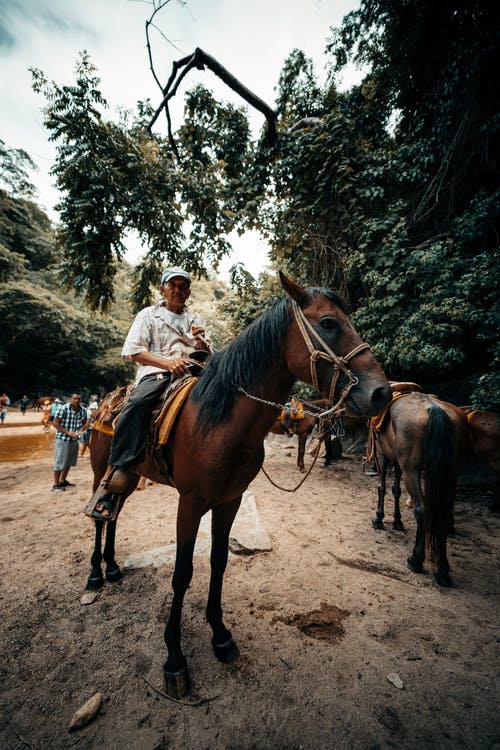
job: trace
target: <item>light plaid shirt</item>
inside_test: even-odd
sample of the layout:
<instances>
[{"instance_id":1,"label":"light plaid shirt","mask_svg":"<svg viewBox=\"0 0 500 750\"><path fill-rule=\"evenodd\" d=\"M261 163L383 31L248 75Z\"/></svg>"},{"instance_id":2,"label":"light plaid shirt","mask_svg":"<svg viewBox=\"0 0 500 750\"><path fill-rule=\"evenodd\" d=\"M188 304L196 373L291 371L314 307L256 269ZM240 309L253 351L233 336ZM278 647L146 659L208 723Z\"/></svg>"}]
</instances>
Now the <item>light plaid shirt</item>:
<instances>
[{"instance_id":1,"label":"light plaid shirt","mask_svg":"<svg viewBox=\"0 0 500 750\"><path fill-rule=\"evenodd\" d=\"M69 402L57 408L53 419L60 419L61 426L65 429L71 432L77 432L80 430L87 420L87 411L81 404L76 412ZM74 442L79 438L74 438L56 429L56 439L60 440Z\"/></svg>"},{"instance_id":2,"label":"light plaid shirt","mask_svg":"<svg viewBox=\"0 0 500 750\"><path fill-rule=\"evenodd\" d=\"M196 342L191 332L193 326L200 326L205 328L205 323L202 317L186 307L180 315L167 310L166 302L162 301L156 305L145 308L138 313L132 324L121 352L122 358L127 361L133 361L131 356L143 352L151 352L169 359L187 357L194 351ZM137 384L145 375L155 373L164 372L161 367L149 365L138 365L135 383Z\"/></svg>"}]
</instances>

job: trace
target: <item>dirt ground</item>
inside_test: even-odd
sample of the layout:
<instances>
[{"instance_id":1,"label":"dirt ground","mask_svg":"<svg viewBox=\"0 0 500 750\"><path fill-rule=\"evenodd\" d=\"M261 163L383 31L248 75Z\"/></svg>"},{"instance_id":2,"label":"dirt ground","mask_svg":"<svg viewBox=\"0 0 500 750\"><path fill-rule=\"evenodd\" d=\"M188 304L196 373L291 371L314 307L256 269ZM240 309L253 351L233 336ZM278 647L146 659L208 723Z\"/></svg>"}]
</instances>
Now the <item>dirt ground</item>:
<instances>
[{"instance_id":1,"label":"dirt ground","mask_svg":"<svg viewBox=\"0 0 500 750\"><path fill-rule=\"evenodd\" d=\"M387 505L386 531L375 531L370 524L376 505L376 479L362 475L359 455L345 455L330 468L317 467L295 495L278 490L260 473L251 486L261 523L271 540L271 551L230 556L223 593L225 620L240 649L239 659L227 666L214 659L204 612L209 576L208 556L198 555L183 614L183 640L193 687L186 701L201 701L196 705L179 705L162 696L163 632L169 599L172 564L125 570L122 582L105 585L92 605L81 606L93 540L93 524L81 513L91 487L90 459L86 455L69 475L77 488L51 495L51 458L0 463L1 599L0 747L5 750L78 748L232 750L308 750L397 748L500 748L498 701L499 583L499 516L490 511L487 489L461 485L456 510L456 535L448 541L454 588L438 589L429 573L417 576L405 566L413 543L415 526L411 511L402 504L406 533L391 531L392 500ZM118 522L117 560L121 564L130 556L175 542L176 491L154 486L131 496ZM290 487L301 478L286 439L273 440L265 466L275 481ZM67 731L72 714L98 690L106 696L95 721L73 733Z\"/></svg>"}]
</instances>

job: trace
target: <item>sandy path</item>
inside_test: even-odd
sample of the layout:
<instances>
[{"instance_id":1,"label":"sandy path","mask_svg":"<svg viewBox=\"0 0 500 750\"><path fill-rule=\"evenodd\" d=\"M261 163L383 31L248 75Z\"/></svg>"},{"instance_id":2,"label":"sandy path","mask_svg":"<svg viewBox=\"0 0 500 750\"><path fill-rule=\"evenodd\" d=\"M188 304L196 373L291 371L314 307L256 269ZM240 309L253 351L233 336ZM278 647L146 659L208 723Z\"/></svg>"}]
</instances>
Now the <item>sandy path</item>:
<instances>
[{"instance_id":1,"label":"sandy path","mask_svg":"<svg viewBox=\"0 0 500 750\"><path fill-rule=\"evenodd\" d=\"M144 680L162 689L163 629L169 601L171 565L127 571L119 584L105 586L94 605L82 607L79 602L88 572L93 533L91 523L80 513L92 483L88 456L69 475L78 487L55 496L51 494L52 470L50 457L37 462L0 463L1 600L0 746L8 750L27 748L175 748L317 750L336 748L499 748L500 740L498 720L499 562L499 517L488 510L487 496L483 490L462 487L456 509L457 535L449 541L449 555L455 587L439 590L429 574L415 575L405 565L413 541L414 520L405 507L406 534L371 529L376 500L376 480L361 475L359 457L342 458L330 469L317 468L296 494L283 493L271 486L261 473L251 486L261 523L271 539L272 551L230 558L223 594L225 617L242 654L234 664L222 665L213 658L204 611L209 572L207 556L198 556L183 615L184 644L193 683L191 698L213 698L196 708L177 705L157 694ZM118 523L117 560L175 542L175 490L157 486L131 496ZM300 477L285 443L273 444L266 466L275 479L291 487ZM105 694L105 703L94 723L74 734L66 732L72 713L98 689ZM386 678L396 672L405 687L399 690Z\"/></svg>"}]
</instances>

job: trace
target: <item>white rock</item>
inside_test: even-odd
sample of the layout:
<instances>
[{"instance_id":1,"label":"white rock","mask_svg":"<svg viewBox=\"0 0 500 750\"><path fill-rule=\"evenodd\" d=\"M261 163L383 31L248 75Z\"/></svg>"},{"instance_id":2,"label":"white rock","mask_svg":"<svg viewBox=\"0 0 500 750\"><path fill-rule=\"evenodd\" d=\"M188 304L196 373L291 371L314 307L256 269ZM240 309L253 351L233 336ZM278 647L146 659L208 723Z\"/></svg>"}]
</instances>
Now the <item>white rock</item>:
<instances>
[{"instance_id":1,"label":"white rock","mask_svg":"<svg viewBox=\"0 0 500 750\"><path fill-rule=\"evenodd\" d=\"M399 689L404 689L404 685L401 679L397 673L389 673L387 676L387 680L395 687Z\"/></svg>"}]
</instances>

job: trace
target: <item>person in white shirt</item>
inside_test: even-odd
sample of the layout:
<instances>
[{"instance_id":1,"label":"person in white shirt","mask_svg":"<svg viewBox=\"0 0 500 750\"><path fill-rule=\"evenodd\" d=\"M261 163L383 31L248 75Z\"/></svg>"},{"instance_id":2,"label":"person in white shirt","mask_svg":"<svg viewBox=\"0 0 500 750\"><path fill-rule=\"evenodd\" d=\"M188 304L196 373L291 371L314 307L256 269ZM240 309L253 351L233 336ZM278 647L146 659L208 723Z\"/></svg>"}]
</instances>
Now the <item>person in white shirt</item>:
<instances>
[{"instance_id":1,"label":"person in white shirt","mask_svg":"<svg viewBox=\"0 0 500 750\"><path fill-rule=\"evenodd\" d=\"M190 293L191 280L188 273L181 268L175 267L164 270L160 290L164 298L161 302L140 311L133 322L122 349L122 359L135 362L138 367L134 388L118 420L113 438L108 469L102 481L103 492L98 497L92 516L106 522L112 515L115 496L125 492L134 476L136 467L144 460L146 435L152 411L169 383L188 372L191 354L195 351L211 352L211 346L205 335L205 324L202 317L185 306Z\"/></svg>"}]
</instances>

